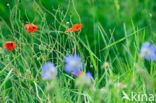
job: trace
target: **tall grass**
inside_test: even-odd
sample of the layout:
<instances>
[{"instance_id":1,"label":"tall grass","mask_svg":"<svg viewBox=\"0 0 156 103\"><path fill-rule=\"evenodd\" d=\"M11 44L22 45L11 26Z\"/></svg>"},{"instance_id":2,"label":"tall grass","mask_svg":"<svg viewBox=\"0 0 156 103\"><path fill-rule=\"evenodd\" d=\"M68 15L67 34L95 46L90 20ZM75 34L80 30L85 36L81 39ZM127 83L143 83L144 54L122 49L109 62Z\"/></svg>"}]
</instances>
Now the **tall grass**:
<instances>
[{"instance_id":1,"label":"tall grass","mask_svg":"<svg viewBox=\"0 0 156 103\"><path fill-rule=\"evenodd\" d=\"M23 9L23 5L19 2L16 2L12 9L9 9L9 23L1 16L0 27L0 99L0 103L132 103L134 102L123 99L123 92L126 92L130 96L131 92L148 93L154 93L156 85L155 84L155 62L146 61L139 56L140 48L141 44L146 41L148 28L144 27L143 28L137 27L131 20L131 25L127 25L123 23L122 31L120 34L116 34L116 29L107 30L102 26L100 22L94 22L94 29L93 40L87 36L79 37L83 35L91 35L83 32L64 33L65 30L76 23L83 23L79 14L75 6L74 0L67 3L66 10L62 10L62 8L58 8L52 11L48 10L41 2L34 1L32 2L34 13L33 18L29 9L29 4L27 9ZM84 65L84 71L91 71L93 75L92 85L82 88L76 85L77 78L64 72L64 56L77 53L82 57ZM54 62L59 72L56 80L43 80L41 76L41 66L48 61ZM39 26L39 30L34 33L27 33L24 27L25 23L33 23ZM2 47L6 41L13 41L17 43L17 48L13 51L9 52ZM78 19L77 22L73 21L69 16L70 7L73 7ZM114 0L115 7L118 8L118 0ZM115 35L121 35L117 39ZM22 18L24 14L26 18ZM120 12L119 9L115 12ZM87 28L85 25L83 28ZM95 39L97 43L94 43Z\"/></svg>"}]
</instances>

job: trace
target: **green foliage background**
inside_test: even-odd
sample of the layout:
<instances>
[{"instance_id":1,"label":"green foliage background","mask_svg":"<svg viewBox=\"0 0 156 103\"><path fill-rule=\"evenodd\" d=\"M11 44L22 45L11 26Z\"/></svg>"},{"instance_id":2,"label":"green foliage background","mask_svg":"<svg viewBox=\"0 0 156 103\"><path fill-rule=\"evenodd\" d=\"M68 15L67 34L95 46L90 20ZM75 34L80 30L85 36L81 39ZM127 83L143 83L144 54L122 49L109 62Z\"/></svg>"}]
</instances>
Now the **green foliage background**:
<instances>
[{"instance_id":1,"label":"green foliage background","mask_svg":"<svg viewBox=\"0 0 156 103\"><path fill-rule=\"evenodd\" d=\"M139 55L140 46L145 41L149 41L155 44L156 24L156 0L0 0L0 54L0 91L1 89L0 98L0 102L9 103L37 103L41 102L48 103L48 102L55 103L86 103L90 102L97 103L127 103L132 101L123 101L122 99L121 91L126 91L129 95L131 91L150 93L155 93L156 82L155 81L155 63L150 61L144 61ZM73 54L75 53L80 54L85 65L85 71L91 71L94 78L94 84L93 82L94 90L78 90L74 85L75 78L72 76L64 73L63 61L64 55ZM50 92L45 89L51 82L42 80L40 66L47 61L53 61L59 70L57 87ZM33 23L39 26L39 30L32 35L27 33L24 27L25 23ZM18 44L18 48L15 51L11 52L4 50L3 46L6 41L14 41ZM68 35L63 32L74 24L83 24L83 28L81 32L75 32ZM117 82L128 86L127 88L121 89L116 87ZM109 64L109 69L107 69L102 65L108 62ZM102 92L103 88L110 92Z\"/></svg>"}]
</instances>

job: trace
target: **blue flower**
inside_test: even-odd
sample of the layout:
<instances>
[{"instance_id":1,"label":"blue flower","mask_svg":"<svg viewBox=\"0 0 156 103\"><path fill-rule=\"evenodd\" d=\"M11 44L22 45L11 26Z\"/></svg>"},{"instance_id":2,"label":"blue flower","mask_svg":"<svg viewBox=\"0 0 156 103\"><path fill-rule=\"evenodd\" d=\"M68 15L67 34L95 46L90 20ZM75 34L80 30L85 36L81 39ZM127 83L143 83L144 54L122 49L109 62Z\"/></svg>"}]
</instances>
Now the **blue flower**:
<instances>
[{"instance_id":1,"label":"blue flower","mask_svg":"<svg viewBox=\"0 0 156 103\"><path fill-rule=\"evenodd\" d=\"M151 42L144 42L141 48L140 52L141 56L147 60L151 60L156 61L156 46L155 46L151 44L149 43Z\"/></svg>"},{"instance_id":2,"label":"blue flower","mask_svg":"<svg viewBox=\"0 0 156 103\"><path fill-rule=\"evenodd\" d=\"M65 59L65 70L67 73L78 74L83 70L83 64L81 60L80 56L79 56L75 54L74 55L66 56Z\"/></svg>"},{"instance_id":3,"label":"blue flower","mask_svg":"<svg viewBox=\"0 0 156 103\"><path fill-rule=\"evenodd\" d=\"M48 62L42 66L42 75L43 79L55 79L55 78L57 74L57 70L53 63L49 62Z\"/></svg>"},{"instance_id":4,"label":"blue flower","mask_svg":"<svg viewBox=\"0 0 156 103\"><path fill-rule=\"evenodd\" d=\"M91 73L89 72L86 73L86 78L87 80L91 80L93 78Z\"/></svg>"}]
</instances>

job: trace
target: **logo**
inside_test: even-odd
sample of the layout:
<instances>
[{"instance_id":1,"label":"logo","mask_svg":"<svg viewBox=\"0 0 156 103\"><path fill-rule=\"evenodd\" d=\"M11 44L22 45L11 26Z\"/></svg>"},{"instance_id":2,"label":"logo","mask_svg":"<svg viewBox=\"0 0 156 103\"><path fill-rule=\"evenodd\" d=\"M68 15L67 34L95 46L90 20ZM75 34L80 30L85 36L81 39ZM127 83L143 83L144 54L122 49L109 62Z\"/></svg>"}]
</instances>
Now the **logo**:
<instances>
[{"instance_id":1,"label":"logo","mask_svg":"<svg viewBox=\"0 0 156 103\"><path fill-rule=\"evenodd\" d=\"M127 93L123 92L121 93L123 94L122 99L124 99L130 101L144 101L148 102L149 100L149 102L156 101L156 95L155 94L151 94L141 93L131 92L129 96Z\"/></svg>"}]
</instances>

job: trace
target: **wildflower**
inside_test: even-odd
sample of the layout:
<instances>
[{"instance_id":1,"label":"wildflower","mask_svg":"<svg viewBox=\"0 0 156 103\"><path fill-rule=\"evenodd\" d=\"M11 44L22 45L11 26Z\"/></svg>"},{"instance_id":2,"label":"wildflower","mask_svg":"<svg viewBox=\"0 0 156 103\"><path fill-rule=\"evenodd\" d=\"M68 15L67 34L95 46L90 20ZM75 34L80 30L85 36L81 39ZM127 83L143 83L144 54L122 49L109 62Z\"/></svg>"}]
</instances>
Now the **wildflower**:
<instances>
[{"instance_id":1,"label":"wildflower","mask_svg":"<svg viewBox=\"0 0 156 103\"><path fill-rule=\"evenodd\" d=\"M82 29L82 24L76 24L72 26L73 27L68 29L64 32L71 32L78 31Z\"/></svg>"},{"instance_id":2,"label":"wildflower","mask_svg":"<svg viewBox=\"0 0 156 103\"><path fill-rule=\"evenodd\" d=\"M55 79L55 78L57 74L57 70L53 63L49 62L48 62L42 66L42 77L45 79Z\"/></svg>"},{"instance_id":3,"label":"wildflower","mask_svg":"<svg viewBox=\"0 0 156 103\"><path fill-rule=\"evenodd\" d=\"M66 56L65 59L65 71L68 73L72 73L74 75L79 75L81 72L83 68L83 66L80 56L79 56L75 54L75 55Z\"/></svg>"},{"instance_id":4,"label":"wildflower","mask_svg":"<svg viewBox=\"0 0 156 103\"><path fill-rule=\"evenodd\" d=\"M156 61L156 46L153 45L148 42L147 42L143 43L143 44L141 48L140 53L142 57L148 60L152 60Z\"/></svg>"},{"instance_id":5,"label":"wildflower","mask_svg":"<svg viewBox=\"0 0 156 103\"><path fill-rule=\"evenodd\" d=\"M76 73L77 72L71 72L74 76L78 76L84 74L84 72L80 72Z\"/></svg>"},{"instance_id":6,"label":"wildflower","mask_svg":"<svg viewBox=\"0 0 156 103\"><path fill-rule=\"evenodd\" d=\"M104 62L102 66L103 69L108 69L110 67L110 63L108 62Z\"/></svg>"},{"instance_id":7,"label":"wildflower","mask_svg":"<svg viewBox=\"0 0 156 103\"><path fill-rule=\"evenodd\" d=\"M92 78L92 74L89 72L87 72L86 74L86 78L89 82Z\"/></svg>"},{"instance_id":8,"label":"wildflower","mask_svg":"<svg viewBox=\"0 0 156 103\"><path fill-rule=\"evenodd\" d=\"M9 51L11 51L15 49L16 48L16 44L14 43L15 42L9 41L4 44L4 48L8 50Z\"/></svg>"},{"instance_id":9,"label":"wildflower","mask_svg":"<svg viewBox=\"0 0 156 103\"><path fill-rule=\"evenodd\" d=\"M38 30L38 26L33 24L27 24L24 26L28 29L26 30L31 33L37 31Z\"/></svg>"},{"instance_id":10,"label":"wildflower","mask_svg":"<svg viewBox=\"0 0 156 103\"><path fill-rule=\"evenodd\" d=\"M85 73L80 74L76 80L76 85L81 88L81 87L88 86L92 83L91 82L92 78L93 78L91 73L89 72Z\"/></svg>"}]
</instances>

